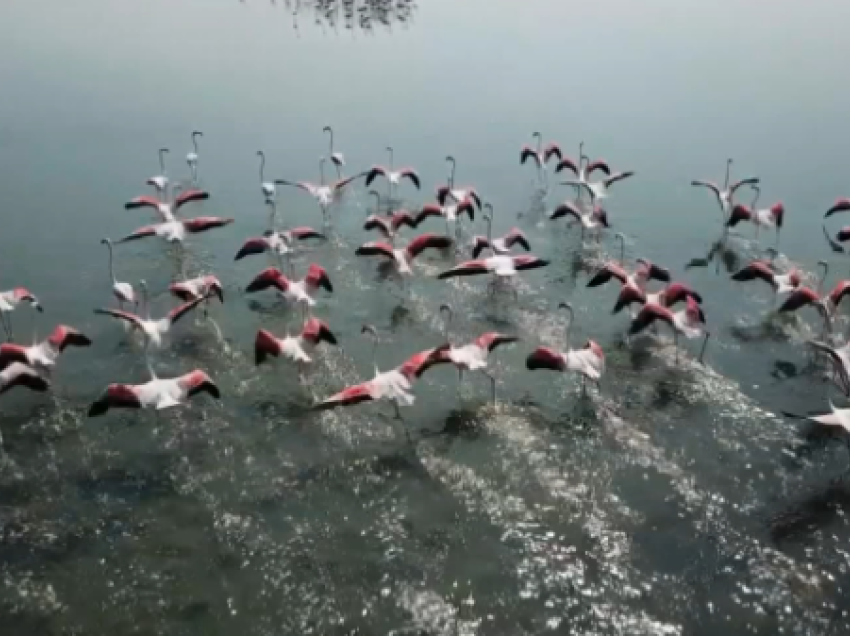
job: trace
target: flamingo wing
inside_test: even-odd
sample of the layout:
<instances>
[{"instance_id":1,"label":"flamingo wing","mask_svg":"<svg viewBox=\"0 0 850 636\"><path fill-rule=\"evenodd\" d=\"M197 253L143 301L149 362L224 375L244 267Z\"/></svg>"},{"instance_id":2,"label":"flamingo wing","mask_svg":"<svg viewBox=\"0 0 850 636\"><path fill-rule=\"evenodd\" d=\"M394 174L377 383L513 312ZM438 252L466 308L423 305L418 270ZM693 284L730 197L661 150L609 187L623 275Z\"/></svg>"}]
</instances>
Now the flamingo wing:
<instances>
[{"instance_id":1,"label":"flamingo wing","mask_svg":"<svg viewBox=\"0 0 850 636\"><path fill-rule=\"evenodd\" d=\"M290 281L275 267L270 267L258 274L245 288L245 293L250 293L264 290L270 287L274 287L283 292L287 291L290 285Z\"/></svg>"},{"instance_id":2,"label":"flamingo wing","mask_svg":"<svg viewBox=\"0 0 850 636\"><path fill-rule=\"evenodd\" d=\"M183 205L190 202L206 200L210 198L210 196L208 192L196 189L192 189L181 193L175 200L175 209L179 209Z\"/></svg>"},{"instance_id":3,"label":"flamingo wing","mask_svg":"<svg viewBox=\"0 0 850 636\"><path fill-rule=\"evenodd\" d=\"M37 392L44 392L48 390L49 386L49 382L30 367L20 362L14 362L0 373L0 394L4 393L17 386L21 386Z\"/></svg>"},{"instance_id":4,"label":"flamingo wing","mask_svg":"<svg viewBox=\"0 0 850 636\"><path fill-rule=\"evenodd\" d=\"M269 242L264 238L253 238L246 241L233 259L237 261L249 255L261 254L269 249Z\"/></svg>"},{"instance_id":5,"label":"flamingo wing","mask_svg":"<svg viewBox=\"0 0 850 636\"><path fill-rule=\"evenodd\" d=\"M844 361L835 348L828 344L820 341L811 340L806 343L824 353L829 357L840 377L840 385L846 396L850 394L850 373Z\"/></svg>"},{"instance_id":6,"label":"flamingo wing","mask_svg":"<svg viewBox=\"0 0 850 636\"><path fill-rule=\"evenodd\" d=\"M182 223L186 231L190 233L198 233L228 225L234 222L234 218L210 217L199 217L183 221Z\"/></svg>"},{"instance_id":7,"label":"flamingo wing","mask_svg":"<svg viewBox=\"0 0 850 636\"><path fill-rule=\"evenodd\" d=\"M373 214L366 218L363 229L368 231L373 230L377 230L386 236L389 237L391 233L390 228L390 222L384 218Z\"/></svg>"},{"instance_id":8,"label":"flamingo wing","mask_svg":"<svg viewBox=\"0 0 850 636\"><path fill-rule=\"evenodd\" d=\"M693 180L691 183L692 186L705 187L713 191L715 195L719 198L720 196L720 190L718 186L714 183L709 181L699 180Z\"/></svg>"},{"instance_id":9,"label":"flamingo wing","mask_svg":"<svg viewBox=\"0 0 850 636\"><path fill-rule=\"evenodd\" d=\"M160 201L154 197L150 196L140 196L134 198L125 204L124 206L127 210L145 207L152 207L158 211L159 209Z\"/></svg>"},{"instance_id":10,"label":"flamingo wing","mask_svg":"<svg viewBox=\"0 0 850 636\"><path fill-rule=\"evenodd\" d=\"M530 251L530 244L525 235L519 228L513 228L505 235L504 240L505 246L510 248L517 244L524 248L526 251Z\"/></svg>"},{"instance_id":11,"label":"flamingo wing","mask_svg":"<svg viewBox=\"0 0 850 636\"><path fill-rule=\"evenodd\" d=\"M634 176L635 172L633 171L626 171L613 174L604 179L603 182L606 188L617 182Z\"/></svg>"},{"instance_id":12,"label":"flamingo wing","mask_svg":"<svg viewBox=\"0 0 850 636\"><path fill-rule=\"evenodd\" d=\"M536 152L528 146L524 146L521 150L520 161L521 165L524 165L528 159L533 159L535 163L539 166L540 164L539 158Z\"/></svg>"},{"instance_id":13,"label":"flamingo wing","mask_svg":"<svg viewBox=\"0 0 850 636\"><path fill-rule=\"evenodd\" d=\"M520 338L496 332L487 332L475 339L474 344L479 347L488 351L491 352L501 345L518 342Z\"/></svg>"},{"instance_id":14,"label":"flamingo wing","mask_svg":"<svg viewBox=\"0 0 850 636\"><path fill-rule=\"evenodd\" d=\"M609 177L611 174L610 167L604 160L600 159L596 159L596 160L589 162L586 167L586 173L589 177L594 171L599 170Z\"/></svg>"},{"instance_id":15,"label":"flamingo wing","mask_svg":"<svg viewBox=\"0 0 850 636\"><path fill-rule=\"evenodd\" d=\"M324 410L361 403L374 400L374 384L370 381L349 387L338 393L320 402L313 407L317 410Z\"/></svg>"},{"instance_id":16,"label":"flamingo wing","mask_svg":"<svg viewBox=\"0 0 850 636\"><path fill-rule=\"evenodd\" d=\"M638 262L646 268L646 272L649 279L653 279L662 282L671 282L671 275L670 270L661 266L655 264L645 259L638 259Z\"/></svg>"},{"instance_id":17,"label":"flamingo wing","mask_svg":"<svg viewBox=\"0 0 850 636\"><path fill-rule=\"evenodd\" d=\"M415 223L414 227L416 227L426 219L430 217L439 217L444 218L445 216L443 209L441 205L433 204L425 204L417 214L415 218Z\"/></svg>"},{"instance_id":18,"label":"flamingo wing","mask_svg":"<svg viewBox=\"0 0 850 636\"><path fill-rule=\"evenodd\" d=\"M138 328L142 328L144 321L138 316L129 312L115 309L104 308L94 309L94 313L100 315L106 315L126 321Z\"/></svg>"},{"instance_id":19,"label":"flamingo wing","mask_svg":"<svg viewBox=\"0 0 850 636\"><path fill-rule=\"evenodd\" d=\"M731 184L730 188L730 193L733 194L741 187L745 185L757 185L761 180L757 177L749 177L740 180Z\"/></svg>"},{"instance_id":20,"label":"flamingo wing","mask_svg":"<svg viewBox=\"0 0 850 636\"><path fill-rule=\"evenodd\" d=\"M480 259L463 262L450 269L443 272L438 275L438 279L446 279L454 277L476 275L488 273L491 269L486 259Z\"/></svg>"},{"instance_id":21,"label":"flamingo wing","mask_svg":"<svg viewBox=\"0 0 850 636\"><path fill-rule=\"evenodd\" d=\"M587 287L596 287L608 283L612 278L616 278L621 284L625 284L629 277L627 272L619 264L612 262L608 262L599 270L595 274L587 283Z\"/></svg>"},{"instance_id":22,"label":"flamingo wing","mask_svg":"<svg viewBox=\"0 0 850 636\"><path fill-rule=\"evenodd\" d=\"M336 337L325 322L312 316L305 324L300 337L314 344L317 344L323 341L333 345L338 345Z\"/></svg>"},{"instance_id":23,"label":"flamingo wing","mask_svg":"<svg viewBox=\"0 0 850 636\"><path fill-rule=\"evenodd\" d=\"M451 359L449 355L451 348L451 344L445 343L439 347L419 352L408 358L403 364L398 367L398 371L409 380L420 377L427 370L436 365L450 363Z\"/></svg>"},{"instance_id":24,"label":"flamingo wing","mask_svg":"<svg viewBox=\"0 0 850 636\"><path fill-rule=\"evenodd\" d=\"M573 216L576 220L580 222L582 217L582 213L576 204L570 201L566 201L555 208L555 210L551 213L549 218L553 220L559 218L566 216Z\"/></svg>"},{"instance_id":25,"label":"flamingo wing","mask_svg":"<svg viewBox=\"0 0 850 636\"><path fill-rule=\"evenodd\" d=\"M822 230L825 237L831 249L835 253L844 253L844 249L840 243L830 237L827 230L825 226L822 225Z\"/></svg>"},{"instance_id":26,"label":"flamingo wing","mask_svg":"<svg viewBox=\"0 0 850 636\"><path fill-rule=\"evenodd\" d=\"M391 245L381 242L370 242L361 246L355 251L355 255L360 256L383 256L392 260L395 259L394 251Z\"/></svg>"},{"instance_id":27,"label":"flamingo wing","mask_svg":"<svg viewBox=\"0 0 850 636\"><path fill-rule=\"evenodd\" d=\"M315 288L322 287L331 294L333 291L333 285L325 269L314 263L308 267L307 275L305 277L305 281L309 287Z\"/></svg>"},{"instance_id":28,"label":"flamingo wing","mask_svg":"<svg viewBox=\"0 0 850 636\"><path fill-rule=\"evenodd\" d=\"M635 303L646 304L646 296L644 291L631 285L627 285L622 287L614 307L612 310L612 314L617 314L625 307Z\"/></svg>"},{"instance_id":29,"label":"flamingo wing","mask_svg":"<svg viewBox=\"0 0 850 636\"><path fill-rule=\"evenodd\" d=\"M836 308L850 291L850 280L845 279L838 282L829 295L829 298Z\"/></svg>"},{"instance_id":30,"label":"flamingo wing","mask_svg":"<svg viewBox=\"0 0 850 636\"><path fill-rule=\"evenodd\" d=\"M172 325L207 298L204 296L200 296L196 298L180 305L169 312L166 319Z\"/></svg>"},{"instance_id":31,"label":"flamingo wing","mask_svg":"<svg viewBox=\"0 0 850 636\"><path fill-rule=\"evenodd\" d=\"M146 237L155 236L160 225L151 225L139 228L130 234L116 241L116 243L123 243L141 239Z\"/></svg>"},{"instance_id":32,"label":"flamingo wing","mask_svg":"<svg viewBox=\"0 0 850 636\"><path fill-rule=\"evenodd\" d=\"M427 249L446 249L452 246L453 240L449 237L433 233L426 233L415 238L406 248L406 252L411 259L416 257Z\"/></svg>"},{"instance_id":33,"label":"flamingo wing","mask_svg":"<svg viewBox=\"0 0 850 636\"><path fill-rule=\"evenodd\" d=\"M850 211L850 198L840 198L825 212L824 219L836 213Z\"/></svg>"},{"instance_id":34,"label":"flamingo wing","mask_svg":"<svg viewBox=\"0 0 850 636\"><path fill-rule=\"evenodd\" d=\"M323 240L327 238L324 234L312 228L304 226L296 227L286 231L289 236L297 240L317 239L321 239Z\"/></svg>"},{"instance_id":35,"label":"flamingo wing","mask_svg":"<svg viewBox=\"0 0 850 636\"><path fill-rule=\"evenodd\" d=\"M81 332L66 325L58 325L54 330L48 341L60 351L64 351L66 347L70 346L81 347L89 347L92 343L91 339Z\"/></svg>"},{"instance_id":36,"label":"flamingo wing","mask_svg":"<svg viewBox=\"0 0 850 636\"><path fill-rule=\"evenodd\" d=\"M629 330L629 335L634 335L642 331L656 320L662 320L674 326L673 314L667 309L651 303L647 303L643 307L631 324Z\"/></svg>"},{"instance_id":37,"label":"flamingo wing","mask_svg":"<svg viewBox=\"0 0 850 636\"><path fill-rule=\"evenodd\" d=\"M466 197L461 201L457 204L456 211L456 215L459 217L461 214L466 213L471 221L474 221L475 215L475 208L473 204L473 199Z\"/></svg>"},{"instance_id":38,"label":"flamingo wing","mask_svg":"<svg viewBox=\"0 0 850 636\"><path fill-rule=\"evenodd\" d=\"M104 414L111 408L141 408L141 402L134 386L121 384L110 384L104 392L90 407L88 413L88 417L97 417Z\"/></svg>"},{"instance_id":39,"label":"flamingo wing","mask_svg":"<svg viewBox=\"0 0 850 636\"><path fill-rule=\"evenodd\" d=\"M398 210L391 216L391 223L393 230L397 231L401 226L405 225L412 228L416 228L417 224L416 218L411 213L406 210Z\"/></svg>"},{"instance_id":40,"label":"flamingo wing","mask_svg":"<svg viewBox=\"0 0 850 636\"><path fill-rule=\"evenodd\" d=\"M16 362L21 363L25 365L29 365L29 359L27 353L27 347L11 343L5 343L0 346L0 369L4 369Z\"/></svg>"},{"instance_id":41,"label":"flamingo wing","mask_svg":"<svg viewBox=\"0 0 850 636\"><path fill-rule=\"evenodd\" d=\"M417 189L421 189L421 183L420 178L418 174L413 168L407 168L400 171L400 176L403 178L407 178L414 184Z\"/></svg>"},{"instance_id":42,"label":"flamingo wing","mask_svg":"<svg viewBox=\"0 0 850 636\"><path fill-rule=\"evenodd\" d=\"M548 162L551 158L553 156L557 157L560 162L562 154L559 146L555 143L549 143L544 149L543 153L544 157L544 161Z\"/></svg>"},{"instance_id":43,"label":"flamingo wing","mask_svg":"<svg viewBox=\"0 0 850 636\"><path fill-rule=\"evenodd\" d=\"M559 173L565 169L569 170L579 177L579 168L576 162L572 158L564 156L560 160L556 166L555 173Z\"/></svg>"},{"instance_id":44,"label":"flamingo wing","mask_svg":"<svg viewBox=\"0 0 850 636\"><path fill-rule=\"evenodd\" d=\"M281 179L277 179L273 182L277 185L283 185L298 188L303 190L307 192L313 196L317 188L315 185L307 182L294 182L286 180Z\"/></svg>"},{"instance_id":45,"label":"flamingo wing","mask_svg":"<svg viewBox=\"0 0 850 636\"><path fill-rule=\"evenodd\" d=\"M753 216L753 212L748 205L736 204L733 208L729 218L725 225L728 227L735 227L739 222L752 220Z\"/></svg>"},{"instance_id":46,"label":"flamingo wing","mask_svg":"<svg viewBox=\"0 0 850 636\"><path fill-rule=\"evenodd\" d=\"M372 166L372 168L366 172L366 187L370 186L374 180L379 177L377 176L386 177L389 170L388 170L382 166Z\"/></svg>"},{"instance_id":47,"label":"flamingo wing","mask_svg":"<svg viewBox=\"0 0 850 636\"><path fill-rule=\"evenodd\" d=\"M550 348L544 347L539 347L530 354L526 360L526 368L529 370L538 370L543 369L563 372L567 369L565 357L559 352Z\"/></svg>"},{"instance_id":48,"label":"flamingo wing","mask_svg":"<svg viewBox=\"0 0 850 636\"><path fill-rule=\"evenodd\" d=\"M806 287L800 287L791 293L780 307L778 311L782 313L795 311L809 304L816 304L820 300L816 292Z\"/></svg>"},{"instance_id":49,"label":"flamingo wing","mask_svg":"<svg viewBox=\"0 0 850 636\"><path fill-rule=\"evenodd\" d=\"M667 286L664 291L665 306L670 307L680 302L692 299L701 305L702 297L696 292L684 284L679 282L675 282Z\"/></svg>"},{"instance_id":50,"label":"flamingo wing","mask_svg":"<svg viewBox=\"0 0 850 636\"><path fill-rule=\"evenodd\" d=\"M775 274L768 264L762 261L753 261L745 267L731 275L731 279L740 282L745 282L760 279L772 286L776 287Z\"/></svg>"},{"instance_id":51,"label":"flamingo wing","mask_svg":"<svg viewBox=\"0 0 850 636\"><path fill-rule=\"evenodd\" d=\"M522 271L540 268L550 265L550 261L539 258L533 255L521 255L512 257L514 268L518 271Z\"/></svg>"},{"instance_id":52,"label":"flamingo wing","mask_svg":"<svg viewBox=\"0 0 850 636\"><path fill-rule=\"evenodd\" d=\"M480 256L481 252L491 247L489 240L485 237L481 236L475 236L473 244L472 256L475 260Z\"/></svg>"}]
</instances>

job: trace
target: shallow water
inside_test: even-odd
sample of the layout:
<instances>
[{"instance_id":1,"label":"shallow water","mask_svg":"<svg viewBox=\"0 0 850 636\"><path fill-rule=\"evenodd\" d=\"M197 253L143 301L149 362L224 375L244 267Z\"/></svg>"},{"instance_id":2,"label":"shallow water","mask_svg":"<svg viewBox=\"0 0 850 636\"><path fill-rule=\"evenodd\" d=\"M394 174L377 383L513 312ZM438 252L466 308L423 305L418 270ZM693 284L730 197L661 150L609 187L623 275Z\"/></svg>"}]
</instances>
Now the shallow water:
<instances>
[{"instance_id":1,"label":"shallow water","mask_svg":"<svg viewBox=\"0 0 850 636\"><path fill-rule=\"evenodd\" d=\"M847 453L840 441L780 415L823 409L834 392L810 366L801 343L819 329L812 315L786 321L768 320L773 301L766 289L729 282L727 269L763 252L775 239L742 227L708 266L684 269L691 259L704 257L720 234L719 214L707 193L689 187L691 178L721 179L726 156L735 156L735 175L759 174L764 202L782 198L788 211L780 249L812 273L819 258L830 258L835 281L849 264L826 250L818 219L835 197L848 194L844 27L850 8L836 2L775 3L774 13L726 0L699 8L672 1L587 3L426 0L347 30L341 2L335 28L312 3L215 0L32 2L12 1L1 20L0 181L0 289L24 284L40 297L47 311L14 313L15 334L24 342L62 322L88 333L95 345L65 353L47 397L15 391L2 397L0 475L0 618L9 634L542 634L841 634L850 628ZM232 261L243 241L266 228L255 152L267 152L266 178L316 179L329 123L351 171L386 161L385 145L394 145L396 165L414 165L424 181L421 193L405 183L398 192L408 208L428 202L446 176L445 154L458 158L458 183L473 184L495 207L495 234L517 225L552 266L521 276L516 303L509 292L488 298L485 280L438 281L434 275L454 262L450 254L423 258L407 297L353 249L372 238L359 227L373 203L361 181L333 208L333 238L295 257L297 273L315 261L329 270L335 293L321 295L315 313L328 322L342 346L322 351L306 388L284 362L254 367L252 341L260 326L280 335L299 321L271 292L248 295L242 289L270 260L264 256ZM165 287L176 275L214 271L224 283L226 304L211 309L225 342L206 324L189 316L154 360L161 376L204 367L222 388L223 400L195 399L189 407L161 413L115 413L90 421L85 410L108 383L147 380L141 349L92 308L111 303L102 236L117 238L150 221L150 213L122 209L158 168L156 149L169 146L169 175L186 180L189 132L202 129L200 179L213 196L188 214L234 216L234 225L189 239L183 257L151 239L116 248L118 278L149 281L157 314L173 306ZM648 256L700 291L712 336L704 367L695 361L699 343L684 343L678 367L667 331L620 346L627 318L609 315L617 290L584 287L592 264L618 252L610 232L598 249L542 215L568 194L551 174L548 193L517 154L536 129L574 155L579 145L638 176L615 186L606 204L613 226L628 237L627 257ZM522 338L493 356L499 405L489 406L487 378L468 376L459 396L454 370L436 368L416 386L416 404L404 412L412 447L387 406L367 405L317 414L308 406L371 373L371 344L359 334L364 322L379 329L378 367L384 369L444 340L438 306L448 301L456 311L451 337L466 340L493 328ZM525 370L524 357L540 343L563 347L564 316L553 308L565 298L577 309L572 342L595 338L607 352L607 376L585 397L575 378ZM278 192L283 224L320 226L322 219L311 199L294 189Z\"/></svg>"}]
</instances>

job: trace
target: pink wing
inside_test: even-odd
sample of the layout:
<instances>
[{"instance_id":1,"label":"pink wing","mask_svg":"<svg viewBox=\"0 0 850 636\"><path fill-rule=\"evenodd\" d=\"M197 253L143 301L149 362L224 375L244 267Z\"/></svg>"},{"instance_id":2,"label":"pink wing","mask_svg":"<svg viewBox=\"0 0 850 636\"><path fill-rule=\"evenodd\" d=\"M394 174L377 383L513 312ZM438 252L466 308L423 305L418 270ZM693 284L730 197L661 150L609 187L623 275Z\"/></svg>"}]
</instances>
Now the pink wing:
<instances>
[{"instance_id":1,"label":"pink wing","mask_svg":"<svg viewBox=\"0 0 850 636\"><path fill-rule=\"evenodd\" d=\"M91 340L81 332L65 325L58 325L53 332L48 340L55 347L62 351L68 346L86 347L92 344Z\"/></svg>"},{"instance_id":2,"label":"pink wing","mask_svg":"<svg viewBox=\"0 0 850 636\"><path fill-rule=\"evenodd\" d=\"M809 304L816 304L820 301L818 294L814 291L806 287L800 287L791 293L780 307L778 312L790 312L795 311Z\"/></svg>"},{"instance_id":3,"label":"pink wing","mask_svg":"<svg viewBox=\"0 0 850 636\"><path fill-rule=\"evenodd\" d=\"M485 237L481 236L475 236L473 246L472 255L474 259L477 259L483 250L490 248L490 244L489 240Z\"/></svg>"},{"instance_id":4,"label":"pink wing","mask_svg":"<svg viewBox=\"0 0 850 636\"><path fill-rule=\"evenodd\" d=\"M511 336L496 332L487 332L478 337L474 342L475 345L488 351L492 351L500 345L518 342L519 338L515 336Z\"/></svg>"},{"instance_id":5,"label":"pink wing","mask_svg":"<svg viewBox=\"0 0 850 636\"><path fill-rule=\"evenodd\" d=\"M555 219L567 216L573 216L577 221L581 221L582 213L576 204L568 201L561 204L550 214L550 219Z\"/></svg>"},{"instance_id":6,"label":"pink wing","mask_svg":"<svg viewBox=\"0 0 850 636\"><path fill-rule=\"evenodd\" d=\"M259 254L263 253L269 249L269 245L267 239L263 238L253 238L246 241L234 258L234 260L240 260L246 256L251 255Z\"/></svg>"},{"instance_id":7,"label":"pink wing","mask_svg":"<svg viewBox=\"0 0 850 636\"><path fill-rule=\"evenodd\" d=\"M540 163L539 158L536 152L528 146L524 146L521 150L521 165L525 164L528 159L532 159L539 167Z\"/></svg>"},{"instance_id":8,"label":"pink wing","mask_svg":"<svg viewBox=\"0 0 850 636\"><path fill-rule=\"evenodd\" d=\"M200 296L175 308L168 313L167 318L171 324L175 323L188 312L195 308L199 304L205 300L205 296Z\"/></svg>"},{"instance_id":9,"label":"pink wing","mask_svg":"<svg viewBox=\"0 0 850 636\"><path fill-rule=\"evenodd\" d=\"M157 225L151 225L139 228L132 233L115 242L118 243L122 243L156 235L157 229L161 226Z\"/></svg>"},{"instance_id":10,"label":"pink wing","mask_svg":"<svg viewBox=\"0 0 850 636\"><path fill-rule=\"evenodd\" d=\"M315 345L323 341L335 345L339 344L336 338L326 322L314 317L310 317L306 322L301 333L301 337Z\"/></svg>"},{"instance_id":11,"label":"pink wing","mask_svg":"<svg viewBox=\"0 0 850 636\"><path fill-rule=\"evenodd\" d=\"M7 368L10 365L15 362L19 362L26 365L29 364L27 353L27 347L11 343L5 343L0 346L0 370Z\"/></svg>"},{"instance_id":12,"label":"pink wing","mask_svg":"<svg viewBox=\"0 0 850 636\"><path fill-rule=\"evenodd\" d=\"M318 410L323 410L336 408L342 406L346 406L368 401L374 400L373 391L373 387L371 382L366 382L361 384L349 387L338 393L317 404L314 408Z\"/></svg>"},{"instance_id":13,"label":"pink wing","mask_svg":"<svg viewBox=\"0 0 850 636\"><path fill-rule=\"evenodd\" d=\"M282 348L279 340L267 330L261 329L257 333L255 341L255 364L259 365L265 361L269 355L277 358L282 353Z\"/></svg>"},{"instance_id":14,"label":"pink wing","mask_svg":"<svg viewBox=\"0 0 850 636\"><path fill-rule=\"evenodd\" d=\"M439 274L437 279L446 279L461 276L467 276L485 274L490 271L486 259L480 259L463 262L452 268Z\"/></svg>"},{"instance_id":15,"label":"pink wing","mask_svg":"<svg viewBox=\"0 0 850 636\"><path fill-rule=\"evenodd\" d=\"M308 286L315 288L320 286L329 292L333 292L333 287L330 279L325 269L316 264L310 264L305 280Z\"/></svg>"},{"instance_id":16,"label":"pink wing","mask_svg":"<svg viewBox=\"0 0 850 636\"><path fill-rule=\"evenodd\" d=\"M430 217L437 217L444 218L445 215L441 206L434 204L425 204L415 218L415 226L417 226L424 220Z\"/></svg>"},{"instance_id":17,"label":"pink wing","mask_svg":"<svg viewBox=\"0 0 850 636\"><path fill-rule=\"evenodd\" d=\"M360 256L383 256L395 261L395 255L392 246L386 243L380 242L370 242L361 246L355 251L355 255Z\"/></svg>"},{"instance_id":18,"label":"pink wing","mask_svg":"<svg viewBox=\"0 0 850 636\"><path fill-rule=\"evenodd\" d=\"M833 214L840 212L850 211L850 198L839 198L827 211L824 216L824 218L831 216Z\"/></svg>"},{"instance_id":19,"label":"pink wing","mask_svg":"<svg viewBox=\"0 0 850 636\"><path fill-rule=\"evenodd\" d=\"M526 360L526 368L529 370L536 370L543 369L562 372L566 371L566 363L564 357L561 353L550 348L540 347L531 353Z\"/></svg>"},{"instance_id":20,"label":"pink wing","mask_svg":"<svg viewBox=\"0 0 850 636\"><path fill-rule=\"evenodd\" d=\"M544 160L547 162L554 156L561 160L562 154L559 146L555 143L550 143L545 147L543 152L544 156Z\"/></svg>"},{"instance_id":21,"label":"pink wing","mask_svg":"<svg viewBox=\"0 0 850 636\"><path fill-rule=\"evenodd\" d=\"M400 171L400 177L407 178L415 185L417 189L421 189L421 182L419 176L416 171L411 168L407 168Z\"/></svg>"},{"instance_id":22,"label":"pink wing","mask_svg":"<svg viewBox=\"0 0 850 636\"><path fill-rule=\"evenodd\" d=\"M608 176L612 175L610 169L607 163L604 160L598 159L587 164L586 169L586 173L589 177L594 171L599 170Z\"/></svg>"},{"instance_id":23,"label":"pink wing","mask_svg":"<svg viewBox=\"0 0 850 636\"><path fill-rule=\"evenodd\" d=\"M290 229L285 233L297 240L304 240L313 238L320 239L326 239L325 235L312 228L303 226Z\"/></svg>"},{"instance_id":24,"label":"pink wing","mask_svg":"<svg viewBox=\"0 0 850 636\"><path fill-rule=\"evenodd\" d=\"M159 209L160 201L154 197L150 196L140 196L133 199L125 204L125 209L136 209L144 207L151 207L157 210Z\"/></svg>"},{"instance_id":25,"label":"pink wing","mask_svg":"<svg viewBox=\"0 0 850 636\"><path fill-rule=\"evenodd\" d=\"M192 233L197 233L225 226L234 222L234 218L208 217L199 217L183 221L183 225L187 232Z\"/></svg>"},{"instance_id":26,"label":"pink wing","mask_svg":"<svg viewBox=\"0 0 850 636\"><path fill-rule=\"evenodd\" d=\"M557 174L565 169L572 171L577 177L579 174L579 169L575 161L568 157L562 157L556 166L555 171Z\"/></svg>"},{"instance_id":27,"label":"pink wing","mask_svg":"<svg viewBox=\"0 0 850 636\"><path fill-rule=\"evenodd\" d=\"M530 251L530 245L524 233L519 228L513 228L504 236L504 242L507 247L511 247L517 243L527 251Z\"/></svg>"},{"instance_id":28,"label":"pink wing","mask_svg":"<svg viewBox=\"0 0 850 636\"><path fill-rule=\"evenodd\" d=\"M194 189L192 190L188 190L180 194L176 199L175 204L175 208L178 209L183 205L190 202L205 200L209 199L210 197L209 193L201 190Z\"/></svg>"},{"instance_id":29,"label":"pink wing","mask_svg":"<svg viewBox=\"0 0 850 636\"><path fill-rule=\"evenodd\" d=\"M143 322L141 318L132 313L114 309L106 309L102 308L94 310L94 314L106 315L126 321L137 327L141 327Z\"/></svg>"},{"instance_id":30,"label":"pink wing","mask_svg":"<svg viewBox=\"0 0 850 636\"><path fill-rule=\"evenodd\" d=\"M596 287L605 284L615 277L622 284L626 284L629 277L627 272L619 264L612 262L608 262L593 276L587 284L587 287Z\"/></svg>"},{"instance_id":31,"label":"pink wing","mask_svg":"<svg viewBox=\"0 0 850 636\"><path fill-rule=\"evenodd\" d=\"M452 246L453 240L447 236L431 233L427 233L417 237L407 246L406 251L410 258L414 258L427 249L446 249Z\"/></svg>"},{"instance_id":32,"label":"pink wing","mask_svg":"<svg viewBox=\"0 0 850 636\"><path fill-rule=\"evenodd\" d=\"M270 287L274 287L283 292L288 291L291 282L276 268L270 267L258 274L248 285L244 290L248 293L265 290Z\"/></svg>"}]
</instances>

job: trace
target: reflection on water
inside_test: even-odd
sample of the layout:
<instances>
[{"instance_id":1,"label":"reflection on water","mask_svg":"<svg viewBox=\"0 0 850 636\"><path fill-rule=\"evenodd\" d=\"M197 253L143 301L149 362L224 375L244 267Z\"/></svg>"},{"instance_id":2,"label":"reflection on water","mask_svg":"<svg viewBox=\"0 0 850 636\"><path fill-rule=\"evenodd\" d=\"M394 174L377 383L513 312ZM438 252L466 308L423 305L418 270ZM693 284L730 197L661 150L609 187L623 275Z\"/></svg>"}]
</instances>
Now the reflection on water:
<instances>
[{"instance_id":1,"label":"reflection on water","mask_svg":"<svg viewBox=\"0 0 850 636\"><path fill-rule=\"evenodd\" d=\"M370 35L376 33L378 26L390 31L394 26L406 26L412 23L414 15L418 7L416 0L268 0L272 6L280 6L291 11L293 29L298 30L301 23L318 26L325 32L330 29L338 33L340 28L351 32L358 30ZM265 0L240 0L244 5L257 4Z\"/></svg>"}]
</instances>

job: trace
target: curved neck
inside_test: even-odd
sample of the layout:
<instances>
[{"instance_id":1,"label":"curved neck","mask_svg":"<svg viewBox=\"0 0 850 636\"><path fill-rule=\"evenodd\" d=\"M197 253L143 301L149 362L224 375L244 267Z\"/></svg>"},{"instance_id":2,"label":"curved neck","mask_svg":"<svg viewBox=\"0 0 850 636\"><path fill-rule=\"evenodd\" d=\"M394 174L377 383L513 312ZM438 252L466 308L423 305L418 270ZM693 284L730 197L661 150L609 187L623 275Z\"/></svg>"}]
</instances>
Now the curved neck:
<instances>
[{"instance_id":1,"label":"curved neck","mask_svg":"<svg viewBox=\"0 0 850 636\"><path fill-rule=\"evenodd\" d=\"M454 186L455 175L456 167L456 163L453 158L450 163L451 163L451 169L449 174L448 185L451 190Z\"/></svg>"},{"instance_id":2,"label":"curved neck","mask_svg":"<svg viewBox=\"0 0 850 636\"><path fill-rule=\"evenodd\" d=\"M166 173L164 157L164 151L161 150L159 153L159 157L161 173L164 176Z\"/></svg>"}]
</instances>

